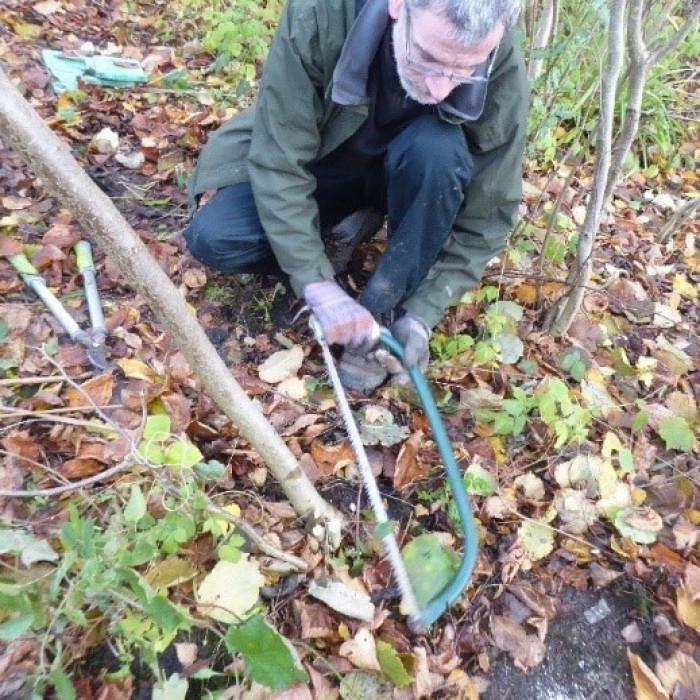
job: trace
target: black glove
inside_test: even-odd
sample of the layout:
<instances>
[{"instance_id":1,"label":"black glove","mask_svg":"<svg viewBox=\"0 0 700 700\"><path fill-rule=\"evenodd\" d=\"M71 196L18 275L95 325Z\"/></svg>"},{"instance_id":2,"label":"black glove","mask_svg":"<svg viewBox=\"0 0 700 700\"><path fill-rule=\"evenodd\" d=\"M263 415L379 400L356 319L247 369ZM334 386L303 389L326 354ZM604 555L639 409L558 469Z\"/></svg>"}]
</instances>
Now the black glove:
<instances>
[{"instance_id":1,"label":"black glove","mask_svg":"<svg viewBox=\"0 0 700 700\"><path fill-rule=\"evenodd\" d=\"M407 313L393 324L390 328L392 334L404 347L404 365L408 367L418 365L425 370L429 359L429 341L432 330L419 318Z\"/></svg>"}]
</instances>

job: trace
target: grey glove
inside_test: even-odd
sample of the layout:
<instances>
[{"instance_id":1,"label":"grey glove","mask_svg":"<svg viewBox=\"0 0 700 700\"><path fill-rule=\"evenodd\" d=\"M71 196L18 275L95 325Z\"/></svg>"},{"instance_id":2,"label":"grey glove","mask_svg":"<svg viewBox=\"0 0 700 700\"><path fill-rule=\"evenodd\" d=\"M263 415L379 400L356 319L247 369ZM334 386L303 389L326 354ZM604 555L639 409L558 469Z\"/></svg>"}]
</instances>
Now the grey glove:
<instances>
[{"instance_id":1,"label":"grey glove","mask_svg":"<svg viewBox=\"0 0 700 700\"><path fill-rule=\"evenodd\" d=\"M425 370L429 359L429 341L432 330L419 318L408 313L391 325L390 329L392 334L404 347L404 363L406 367L418 365Z\"/></svg>"}]
</instances>

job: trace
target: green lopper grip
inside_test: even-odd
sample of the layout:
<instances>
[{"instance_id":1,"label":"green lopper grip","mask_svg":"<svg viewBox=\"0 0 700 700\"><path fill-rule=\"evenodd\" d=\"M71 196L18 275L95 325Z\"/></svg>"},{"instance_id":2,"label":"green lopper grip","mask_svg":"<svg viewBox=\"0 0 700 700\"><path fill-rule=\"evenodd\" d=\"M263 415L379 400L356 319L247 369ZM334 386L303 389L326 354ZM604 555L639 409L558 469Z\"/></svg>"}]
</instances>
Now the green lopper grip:
<instances>
[{"instance_id":1,"label":"green lopper grip","mask_svg":"<svg viewBox=\"0 0 700 700\"><path fill-rule=\"evenodd\" d=\"M76 255L76 261L78 269L82 273L88 270L94 270L94 263L91 251L91 247L89 242L85 240L82 240L75 244L74 248Z\"/></svg>"},{"instance_id":2,"label":"green lopper grip","mask_svg":"<svg viewBox=\"0 0 700 700\"><path fill-rule=\"evenodd\" d=\"M9 261L13 266L17 272L23 276L38 276L38 272L31 263L24 253L20 253L8 257Z\"/></svg>"}]
</instances>

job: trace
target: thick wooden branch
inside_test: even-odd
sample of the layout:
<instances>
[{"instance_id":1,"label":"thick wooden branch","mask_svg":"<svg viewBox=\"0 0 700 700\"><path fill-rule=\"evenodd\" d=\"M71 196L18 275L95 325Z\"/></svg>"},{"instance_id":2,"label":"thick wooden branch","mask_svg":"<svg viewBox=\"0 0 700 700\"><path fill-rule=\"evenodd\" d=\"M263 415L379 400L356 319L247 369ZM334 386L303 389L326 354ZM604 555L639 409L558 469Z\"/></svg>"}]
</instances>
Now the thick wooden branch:
<instances>
[{"instance_id":1,"label":"thick wooden branch","mask_svg":"<svg viewBox=\"0 0 700 700\"><path fill-rule=\"evenodd\" d=\"M73 157L68 147L47 127L0 68L0 137L20 154L42 180L46 189L74 214L83 227L113 260L133 288L147 300L152 310L184 355L209 395L240 430L241 434L262 457L300 517L339 520L339 514L321 498L282 439L234 379L172 282L159 266L108 197L95 185Z\"/></svg>"}]
</instances>

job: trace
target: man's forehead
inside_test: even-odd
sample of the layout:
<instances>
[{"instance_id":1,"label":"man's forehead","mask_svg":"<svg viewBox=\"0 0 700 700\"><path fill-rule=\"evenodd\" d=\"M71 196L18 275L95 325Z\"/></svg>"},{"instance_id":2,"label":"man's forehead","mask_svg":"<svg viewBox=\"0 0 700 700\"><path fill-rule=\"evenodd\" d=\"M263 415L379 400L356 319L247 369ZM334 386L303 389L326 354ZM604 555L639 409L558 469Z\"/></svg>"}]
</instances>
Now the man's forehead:
<instances>
[{"instance_id":1,"label":"man's forehead","mask_svg":"<svg viewBox=\"0 0 700 700\"><path fill-rule=\"evenodd\" d=\"M458 41L456 30L444 15L429 7L410 10L411 35L416 48L427 54L432 54L436 52L447 52L467 56L484 54L484 58L496 47L503 35L503 27L501 23L497 23L489 33L479 42L466 46Z\"/></svg>"}]
</instances>

